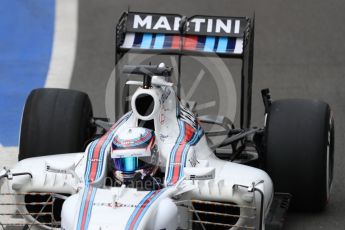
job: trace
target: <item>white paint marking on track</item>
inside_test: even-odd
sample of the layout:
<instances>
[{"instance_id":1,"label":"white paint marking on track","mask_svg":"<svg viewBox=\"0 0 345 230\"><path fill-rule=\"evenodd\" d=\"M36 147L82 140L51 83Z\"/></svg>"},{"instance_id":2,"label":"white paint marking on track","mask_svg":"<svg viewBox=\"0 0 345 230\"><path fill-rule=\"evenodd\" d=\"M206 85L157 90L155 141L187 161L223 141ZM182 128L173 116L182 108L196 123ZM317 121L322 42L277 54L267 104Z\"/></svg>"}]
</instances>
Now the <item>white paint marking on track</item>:
<instances>
[{"instance_id":1,"label":"white paint marking on track","mask_svg":"<svg viewBox=\"0 0 345 230\"><path fill-rule=\"evenodd\" d=\"M12 168L17 162L18 156L18 147L5 147L0 145L0 170L4 167L8 168Z\"/></svg>"},{"instance_id":2,"label":"white paint marking on track","mask_svg":"<svg viewBox=\"0 0 345 230\"><path fill-rule=\"evenodd\" d=\"M69 88L73 70L76 50L77 38L78 16L78 0L56 0L55 15L55 24L52 53L48 74L45 84L45 87L50 88Z\"/></svg>"}]
</instances>

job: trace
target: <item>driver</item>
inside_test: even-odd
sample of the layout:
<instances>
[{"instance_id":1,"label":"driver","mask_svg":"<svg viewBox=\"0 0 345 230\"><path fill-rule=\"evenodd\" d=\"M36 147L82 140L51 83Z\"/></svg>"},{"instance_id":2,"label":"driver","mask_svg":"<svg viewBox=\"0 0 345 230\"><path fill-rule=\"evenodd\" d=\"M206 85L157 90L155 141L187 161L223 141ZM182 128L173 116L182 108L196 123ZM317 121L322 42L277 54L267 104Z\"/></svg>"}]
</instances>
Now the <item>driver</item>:
<instances>
[{"instance_id":1,"label":"driver","mask_svg":"<svg viewBox=\"0 0 345 230\"><path fill-rule=\"evenodd\" d=\"M154 131L150 129L139 127L132 128L127 128L116 134L112 142L112 149L111 156L114 170L113 171L116 182L123 184L129 187L137 188L139 190L154 190L162 188L162 186L154 176L158 170L159 158L159 154L155 139Z\"/></svg>"}]
</instances>

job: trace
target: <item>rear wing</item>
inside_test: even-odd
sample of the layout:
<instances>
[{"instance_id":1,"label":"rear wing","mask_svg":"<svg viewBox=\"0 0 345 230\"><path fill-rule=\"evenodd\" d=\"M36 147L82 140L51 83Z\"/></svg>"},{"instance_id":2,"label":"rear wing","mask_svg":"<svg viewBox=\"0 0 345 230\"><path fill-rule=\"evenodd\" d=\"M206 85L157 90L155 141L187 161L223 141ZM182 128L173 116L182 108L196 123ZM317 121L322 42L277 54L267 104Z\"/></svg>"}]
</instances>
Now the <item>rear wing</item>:
<instances>
[{"instance_id":1,"label":"rear wing","mask_svg":"<svg viewBox=\"0 0 345 230\"><path fill-rule=\"evenodd\" d=\"M249 28L249 19L242 17L225 17L203 16L199 15L188 18L178 15L170 14L166 15L156 14L148 14L129 12L122 16L117 28L117 44L118 50L125 52L131 50L139 50L144 51L173 53L177 54L184 53L197 54L198 52L203 53L213 53L234 56L243 54L243 44L245 33Z\"/></svg>"},{"instance_id":2,"label":"rear wing","mask_svg":"<svg viewBox=\"0 0 345 230\"><path fill-rule=\"evenodd\" d=\"M226 58L235 58L242 59L241 112L241 127L249 127L250 123L252 73L253 63L254 20L246 17L223 17L196 15L191 17L187 17L176 14L160 14L154 13L124 12L120 18L116 28L116 51L115 64L117 67L118 62L127 52L136 53L153 53L178 56L178 81L177 85L178 95L180 86L179 83L181 68L181 58L186 55L218 56ZM118 118L122 113L122 108L117 107L115 112ZM116 76L120 75L118 68L116 68ZM118 83L116 87L121 87ZM121 91L116 89L117 92Z\"/></svg>"}]
</instances>

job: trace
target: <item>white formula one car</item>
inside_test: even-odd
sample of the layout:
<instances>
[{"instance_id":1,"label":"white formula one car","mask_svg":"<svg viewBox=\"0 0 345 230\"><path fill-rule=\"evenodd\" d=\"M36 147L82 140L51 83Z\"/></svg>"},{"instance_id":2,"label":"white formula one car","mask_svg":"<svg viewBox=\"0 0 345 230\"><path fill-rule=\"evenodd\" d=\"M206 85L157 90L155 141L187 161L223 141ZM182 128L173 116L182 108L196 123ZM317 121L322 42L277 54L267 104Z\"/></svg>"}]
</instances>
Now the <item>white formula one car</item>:
<instances>
[{"instance_id":1,"label":"white formula one car","mask_svg":"<svg viewBox=\"0 0 345 230\"><path fill-rule=\"evenodd\" d=\"M138 87L131 98L131 110L122 115L114 125L103 119L93 117L90 100L86 94L74 90L54 89L35 89L29 96L23 113L20 143L19 161L14 168L1 170L0 181L8 180L13 193L1 193L2 196L14 195L17 215L22 215L27 221L23 224L27 230L33 226L45 229L64 229L68 230L143 229L157 230L196 229L280 229L291 198L291 207L300 210L323 210L329 198L333 169L333 121L329 107L326 103L314 100L290 99L271 102L268 90L262 92L267 117L263 128L249 128L253 37L253 20L246 18L218 18L206 16L198 16L187 18L176 15L143 14L129 12L122 16L117 27L117 54L131 50L152 51L150 46L141 46L146 35L157 31L165 36L162 48L169 46L168 53L184 56L187 51L196 54L202 50L191 51L190 43L185 46L184 41L190 34L207 37L217 33L226 38L228 43L242 39L243 47L235 51L226 49L220 54L243 59L244 64L241 115L241 128L235 128L233 122L222 116L197 116L192 112L193 108L188 102L182 103L179 99L170 78L173 69L162 63L158 65L139 65L123 66L122 73L143 76L143 81L127 81L127 85L134 85ZM205 132L202 123L219 125L224 130L215 132ZM220 32L212 32L201 22L217 21ZM212 143L211 135L222 135L227 137L219 143ZM234 22L235 31L226 31L229 20ZM179 43L176 50L170 40ZM194 49L204 49L198 44ZM4 227L12 224L0 223Z\"/></svg>"}]
</instances>

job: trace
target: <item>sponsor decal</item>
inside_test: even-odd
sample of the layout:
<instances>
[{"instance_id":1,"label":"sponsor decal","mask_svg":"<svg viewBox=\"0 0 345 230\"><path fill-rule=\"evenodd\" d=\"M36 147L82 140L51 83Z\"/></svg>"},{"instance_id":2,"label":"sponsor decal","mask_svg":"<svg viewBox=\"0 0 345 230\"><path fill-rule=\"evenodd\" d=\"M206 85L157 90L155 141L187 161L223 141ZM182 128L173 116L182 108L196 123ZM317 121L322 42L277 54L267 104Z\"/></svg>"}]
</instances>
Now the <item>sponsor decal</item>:
<instances>
[{"instance_id":1,"label":"sponsor decal","mask_svg":"<svg viewBox=\"0 0 345 230\"><path fill-rule=\"evenodd\" d=\"M195 166L199 163L197 159L196 153L193 148L193 152L192 155L189 160L189 162L192 167L197 167Z\"/></svg>"},{"instance_id":2,"label":"sponsor decal","mask_svg":"<svg viewBox=\"0 0 345 230\"><path fill-rule=\"evenodd\" d=\"M194 16L189 18L186 22L187 25L185 30L189 34L201 34L219 36L230 36L237 37L243 35L244 30L247 22L244 17L225 17L203 16ZM153 14L133 13L129 13L128 18L128 24L127 31L134 32L132 31L141 32L158 32L174 34L180 33L180 26L182 17L179 15L165 15Z\"/></svg>"},{"instance_id":3,"label":"sponsor decal","mask_svg":"<svg viewBox=\"0 0 345 230\"><path fill-rule=\"evenodd\" d=\"M160 134L159 136L161 141L163 142L167 140L166 139L170 136L168 135Z\"/></svg>"},{"instance_id":4,"label":"sponsor decal","mask_svg":"<svg viewBox=\"0 0 345 230\"><path fill-rule=\"evenodd\" d=\"M180 105L180 113L179 115L181 120L187 123L191 126L196 130L198 127L198 123L196 118L194 114L189 110L181 104Z\"/></svg>"},{"instance_id":5,"label":"sponsor decal","mask_svg":"<svg viewBox=\"0 0 345 230\"><path fill-rule=\"evenodd\" d=\"M163 92L163 93L160 100L161 104L163 104L167 99L170 95L171 93L171 91L169 87L164 87Z\"/></svg>"}]
</instances>

